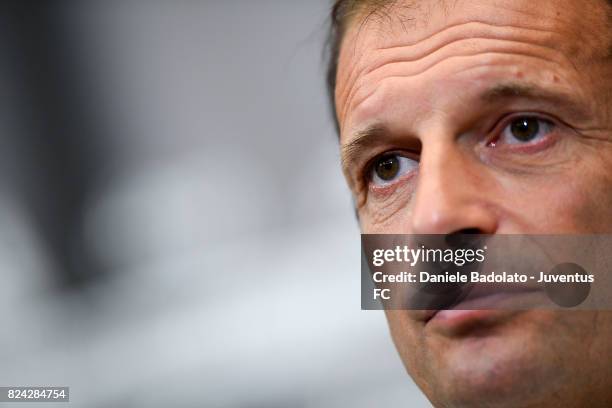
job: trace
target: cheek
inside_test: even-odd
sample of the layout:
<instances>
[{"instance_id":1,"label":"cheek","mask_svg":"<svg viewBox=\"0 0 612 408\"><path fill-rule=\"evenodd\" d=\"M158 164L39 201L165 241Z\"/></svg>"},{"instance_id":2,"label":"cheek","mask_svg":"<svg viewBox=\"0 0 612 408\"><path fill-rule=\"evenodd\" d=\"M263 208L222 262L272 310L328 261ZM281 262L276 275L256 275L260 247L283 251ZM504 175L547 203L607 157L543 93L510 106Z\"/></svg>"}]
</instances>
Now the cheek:
<instances>
[{"instance_id":1,"label":"cheek","mask_svg":"<svg viewBox=\"0 0 612 408\"><path fill-rule=\"evenodd\" d=\"M601 166L595 166L584 179L582 183L576 181L574 185L578 198L576 199L577 203L575 210L576 219L584 228L586 232L599 233L612 233L612 169L608 163L612 163L612 157L609 157L607 162L601 163Z\"/></svg>"},{"instance_id":2,"label":"cheek","mask_svg":"<svg viewBox=\"0 0 612 408\"><path fill-rule=\"evenodd\" d=\"M590 171L586 169L552 177L541 183L532 184L529 190L515 196L513 207L521 210L514 212L517 221L513 226L518 232L543 233L549 234L554 233L562 234L567 233L599 233L612 231L612 178L602 173L600 167L599 171Z\"/></svg>"},{"instance_id":3,"label":"cheek","mask_svg":"<svg viewBox=\"0 0 612 408\"><path fill-rule=\"evenodd\" d=\"M414 188L412 185L406 185L384 198L377 199L370 197L359 211L360 225L362 233L371 234L405 234L410 232L410 218Z\"/></svg>"},{"instance_id":4,"label":"cheek","mask_svg":"<svg viewBox=\"0 0 612 408\"><path fill-rule=\"evenodd\" d=\"M419 386L427 391L427 383L426 379L432 377L429 372L427 363L432 360L423 358L429 351L426 345L423 329L420 323L415 323L409 316L407 311L397 310L386 310L385 312L393 342L407 371Z\"/></svg>"},{"instance_id":5,"label":"cheek","mask_svg":"<svg viewBox=\"0 0 612 408\"><path fill-rule=\"evenodd\" d=\"M543 165L524 174L514 174L507 172L493 172L499 188L492 199L500 210L500 220L498 233L549 234L595 233L612 232L612 150L607 146L586 146L581 143L571 143L554 156L563 158L555 164Z\"/></svg>"},{"instance_id":6,"label":"cheek","mask_svg":"<svg viewBox=\"0 0 612 408\"><path fill-rule=\"evenodd\" d=\"M410 212L409 203L403 203L403 206L396 202L396 205L374 209L366 209L360 213L360 222L361 232L365 234L409 234L411 221L409 216Z\"/></svg>"}]
</instances>

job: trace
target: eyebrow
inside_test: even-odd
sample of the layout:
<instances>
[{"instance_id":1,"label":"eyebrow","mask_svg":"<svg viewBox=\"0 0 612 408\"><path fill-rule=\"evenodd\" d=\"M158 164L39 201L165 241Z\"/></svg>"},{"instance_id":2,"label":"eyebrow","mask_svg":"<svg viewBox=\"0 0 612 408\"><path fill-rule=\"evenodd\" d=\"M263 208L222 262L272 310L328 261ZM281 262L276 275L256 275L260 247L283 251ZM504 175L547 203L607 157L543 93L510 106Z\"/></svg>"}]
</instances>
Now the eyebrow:
<instances>
[{"instance_id":1,"label":"eyebrow","mask_svg":"<svg viewBox=\"0 0 612 408\"><path fill-rule=\"evenodd\" d=\"M341 146L341 162L343 167L347 167L348 164L355 161L362 151L366 150L379 143L380 143L382 137L387 133L385 129L382 125L377 124L375 125L371 125L364 129L356 132L351 140L347 143Z\"/></svg>"},{"instance_id":2,"label":"eyebrow","mask_svg":"<svg viewBox=\"0 0 612 408\"><path fill-rule=\"evenodd\" d=\"M493 106L509 100L522 100L540 101L549 106L553 106L555 110L561 113L560 118L565 117L572 118L577 121L588 118L591 114L586 104L580 102L580 99L570 94L560 91L544 88L537 85L513 82L497 84L480 95L480 100L488 105Z\"/></svg>"},{"instance_id":3,"label":"eyebrow","mask_svg":"<svg viewBox=\"0 0 612 408\"><path fill-rule=\"evenodd\" d=\"M480 97L480 101L487 103L494 103L502 100L522 98L524 99L543 100L557 104L562 104L577 112L582 112L585 110L581 106L568 95L561 93L549 90L530 84L509 82L496 85L484 92Z\"/></svg>"},{"instance_id":4,"label":"eyebrow","mask_svg":"<svg viewBox=\"0 0 612 408\"><path fill-rule=\"evenodd\" d=\"M558 107L562 107L566 111L576 116L583 116L588 114L585 108L570 96L562 93L548 90L534 85L514 82L507 82L498 84L484 91L478 98L483 102L490 105L513 99L518 99L541 100ZM365 151L387 140L391 137L383 124L374 124L356 132L354 134L350 141L341 146L341 159L342 167L346 169Z\"/></svg>"}]
</instances>

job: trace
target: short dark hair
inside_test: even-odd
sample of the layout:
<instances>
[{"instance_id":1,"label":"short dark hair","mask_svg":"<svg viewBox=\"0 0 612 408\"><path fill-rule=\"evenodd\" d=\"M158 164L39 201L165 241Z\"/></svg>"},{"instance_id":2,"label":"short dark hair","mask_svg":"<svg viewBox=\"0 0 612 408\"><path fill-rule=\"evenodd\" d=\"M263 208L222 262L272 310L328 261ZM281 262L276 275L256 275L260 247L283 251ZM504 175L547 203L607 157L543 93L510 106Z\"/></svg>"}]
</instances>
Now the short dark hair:
<instances>
[{"instance_id":1,"label":"short dark hair","mask_svg":"<svg viewBox=\"0 0 612 408\"><path fill-rule=\"evenodd\" d=\"M328 98L331 107L332 119L339 134L339 125L337 119L337 113L335 103L335 95L336 79L338 67L338 60L345 23L345 9L348 1L344 0L335 0L331 10L328 36L326 45L327 57L327 63L326 82Z\"/></svg>"}]
</instances>

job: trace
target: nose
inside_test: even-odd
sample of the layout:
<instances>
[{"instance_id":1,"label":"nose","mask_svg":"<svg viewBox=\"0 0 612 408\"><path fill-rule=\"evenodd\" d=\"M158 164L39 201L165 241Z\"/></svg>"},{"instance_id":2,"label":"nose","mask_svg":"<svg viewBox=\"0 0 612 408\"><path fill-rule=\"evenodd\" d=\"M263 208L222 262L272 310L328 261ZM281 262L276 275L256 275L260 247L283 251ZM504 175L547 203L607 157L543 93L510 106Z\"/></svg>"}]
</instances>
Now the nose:
<instances>
[{"instance_id":1,"label":"nose","mask_svg":"<svg viewBox=\"0 0 612 408\"><path fill-rule=\"evenodd\" d=\"M413 233L418 234L442 234L465 233L494 234L498 225L498 218L495 211L495 207L491 204L489 187L491 182L476 159L453 144L438 143L433 145L423 146L419 171L419 178L412 208L411 221Z\"/></svg>"}]
</instances>

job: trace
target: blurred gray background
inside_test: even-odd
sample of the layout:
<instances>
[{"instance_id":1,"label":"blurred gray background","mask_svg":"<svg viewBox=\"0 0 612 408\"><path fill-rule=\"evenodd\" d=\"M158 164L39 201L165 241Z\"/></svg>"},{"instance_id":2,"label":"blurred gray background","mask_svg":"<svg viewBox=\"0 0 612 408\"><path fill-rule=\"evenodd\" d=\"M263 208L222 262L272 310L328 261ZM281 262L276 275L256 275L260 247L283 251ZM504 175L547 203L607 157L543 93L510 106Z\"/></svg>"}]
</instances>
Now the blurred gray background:
<instances>
[{"instance_id":1,"label":"blurred gray background","mask_svg":"<svg viewBox=\"0 0 612 408\"><path fill-rule=\"evenodd\" d=\"M359 310L359 235L348 190L341 176L337 144L325 97L323 50L329 1L252 0L84 1L2 1L0 28L0 265L1 276L0 385L54 385L71 387L71 407L423 407L429 406L405 373L389 338L383 312Z\"/></svg>"}]
</instances>

